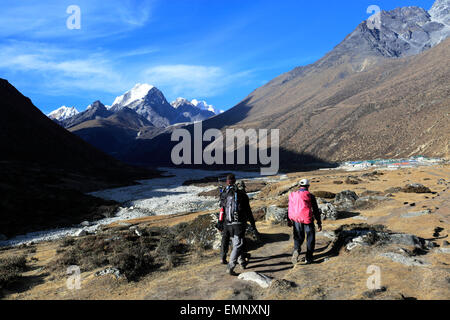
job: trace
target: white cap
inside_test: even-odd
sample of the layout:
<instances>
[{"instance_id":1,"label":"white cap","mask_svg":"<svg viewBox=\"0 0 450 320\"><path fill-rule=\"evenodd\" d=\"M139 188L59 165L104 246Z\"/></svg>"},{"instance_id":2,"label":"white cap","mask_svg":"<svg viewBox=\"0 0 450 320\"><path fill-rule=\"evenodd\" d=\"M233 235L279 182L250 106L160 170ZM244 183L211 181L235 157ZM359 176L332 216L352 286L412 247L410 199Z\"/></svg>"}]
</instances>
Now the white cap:
<instances>
[{"instance_id":1,"label":"white cap","mask_svg":"<svg viewBox=\"0 0 450 320\"><path fill-rule=\"evenodd\" d=\"M310 185L310 181L307 179L302 179L300 182L300 186L308 186Z\"/></svg>"}]
</instances>

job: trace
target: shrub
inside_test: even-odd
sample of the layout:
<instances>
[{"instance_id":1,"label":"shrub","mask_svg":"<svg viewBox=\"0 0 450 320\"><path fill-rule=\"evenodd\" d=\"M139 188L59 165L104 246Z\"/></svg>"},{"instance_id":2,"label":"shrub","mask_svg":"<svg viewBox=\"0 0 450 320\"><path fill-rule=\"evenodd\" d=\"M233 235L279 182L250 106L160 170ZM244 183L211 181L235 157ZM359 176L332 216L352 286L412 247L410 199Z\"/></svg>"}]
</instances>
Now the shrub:
<instances>
[{"instance_id":1,"label":"shrub","mask_svg":"<svg viewBox=\"0 0 450 320\"><path fill-rule=\"evenodd\" d=\"M22 272L26 271L27 268L25 256L10 256L12 257L0 258L0 290L9 286L20 278Z\"/></svg>"}]
</instances>

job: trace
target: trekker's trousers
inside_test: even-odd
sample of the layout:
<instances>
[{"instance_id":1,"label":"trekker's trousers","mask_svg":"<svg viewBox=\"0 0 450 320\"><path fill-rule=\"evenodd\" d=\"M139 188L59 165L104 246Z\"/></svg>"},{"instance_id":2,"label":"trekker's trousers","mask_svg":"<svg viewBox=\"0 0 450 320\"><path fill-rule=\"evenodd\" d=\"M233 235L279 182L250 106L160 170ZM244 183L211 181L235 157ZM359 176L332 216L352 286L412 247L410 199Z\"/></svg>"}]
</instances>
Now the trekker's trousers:
<instances>
[{"instance_id":1,"label":"trekker's trousers","mask_svg":"<svg viewBox=\"0 0 450 320\"><path fill-rule=\"evenodd\" d=\"M305 232L307 239L307 247L306 258L308 261L312 261L315 244L315 228L314 223L309 224L305 224L297 222L293 222L294 249L300 253L302 245L305 239Z\"/></svg>"},{"instance_id":2,"label":"trekker's trousers","mask_svg":"<svg viewBox=\"0 0 450 320\"><path fill-rule=\"evenodd\" d=\"M246 225L244 224L235 224L231 225L228 225L229 230L232 241L233 248L230 257L230 261L229 263L230 267L234 268L236 266L238 258L242 255L244 249L245 239L245 231Z\"/></svg>"},{"instance_id":3,"label":"trekker's trousers","mask_svg":"<svg viewBox=\"0 0 450 320\"><path fill-rule=\"evenodd\" d=\"M230 225L225 224L222 233L221 250L221 254L222 260L226 260L229 249L229 246L231 238L232 230L232 226Z\"/></svg>"},{"instance_id":4,"label":"trekker's trousers","mask_svg":"<svg viewBox=\"0 0 450 320\"><path fill-rule=\"evenodd\" d=\"M222 232L221 251L221 256L222 260L226 260L228 254L230 242L232 240L233 234L233 225L227 225L225 224ZM247 249L245 235L245 228L244 230L243 243L240 254L239 256L244 260Z\"/></svg>"}]
</instances>

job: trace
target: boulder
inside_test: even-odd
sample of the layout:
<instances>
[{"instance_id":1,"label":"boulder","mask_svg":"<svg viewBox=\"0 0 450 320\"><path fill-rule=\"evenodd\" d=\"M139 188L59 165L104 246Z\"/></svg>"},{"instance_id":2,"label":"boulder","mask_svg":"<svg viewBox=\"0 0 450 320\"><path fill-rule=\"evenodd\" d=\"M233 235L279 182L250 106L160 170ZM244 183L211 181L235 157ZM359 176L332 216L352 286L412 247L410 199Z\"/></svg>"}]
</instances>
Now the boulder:
<instances>
[{"instance_id":1,"label":"boulder","mask_svg":"<svg viewBox=\"0 0 450 320\"><path fill-rule=\"evenodd\" d=\"M320 232L317 232L318 237L319 236L323 236L334 241L337 237L334 231L328 231L324 230Z\"/></svg>"},{"instance_id":2,"label":"boulder","mask_svg":"<svg viewBox=\"0 0 450 320\"><path fill-rule=\"evenodd\" d=\"M344 190L336 195L334 202L334 204L337 210L345 211L353 208L356 200L359 198L357 194L353 191L348 190Z\"/></svg>"},{"instance_id":3,"label":"boulder","mask_svg":"<svg viewBox=\"0 0 450 320\"><path fill-rule=\"evenodd\" d=\"M427 187L419 183L412 183L414 184L409 184L402 188L402 191L406 193L432 193L432 191Z\"/></svg>"},{"instance_id":4,"label":"boulder","mask_svg":"<svg viewBox=\"0 0 450 320\"><path fill-rule=\"evenodd\" d=\"M189 244L198 246L202 248L209 249L211 248L216 249L220 247L221 232L216 228L217 222L217 215L213 213L199 216L191 222L186 225L180 236L185 239L186 239Z\"/></svg>"},{"instance_id":5,"label":"boulder","mask_svg":"<svg viewBox=\"0 0 450 320\"><path fill-rule=\"evenodd\" d=\"M374 244L378 241L378 236L376 232L374 231L368 230L370 231L365 231L355 234L360 234L355 237L351 239L351 241L347 244L346 249L350 251L351 250L357 247L362 246L370 246Z\"/></svg>"},{"instance_id":6,"label":"boulder","mask_svg":"<svg viewBox=\"0 0 450 320\"><path fill-rule=\"evenodd\" d=\"M389 201L393 200L389 198L389 197L377 195L370 195L368 196L364 196L357 199L354 203L354 208L361 209L366 209L374 207L380 202L385 201Z\"/></svg>"},{"instance_id":7,"label":"boulder","mask_svg":"<svg viewBox=\"0 0 450 320\"><path fill-rule=\"evenodd\" d=\"M75 238L76 237L86 236L87 235L87 231L83 229L80 229L78 230L74 233Z\"/></svg>"},{"instance_id":8,"label":"boulder","mask_svg":"<svg viewBox=\"0 0 450 320\"><path fill-rule=\"evenodd\" d=\"M252 210L253 216L256 222L257 221L264 221L265 219L266 211L264 207L260 208L259 208Z\"/></svg>"},{"instance_id":9,"label":"boulder","mask_svg":"<svg viewBox=\"0 0 450 320\"><path fill-rule=\"evenodd\" d=\"M90 225L89 221L83 221L80 225L84 227L86 227Z\"/></svg>"},{"instance_id":10,"label":"boulder","mask_svg":"<svg viewBox=\"0 0 450 320\"><path fill-rule=\"evenodd\" d=\"M436 245L431 241L429 241L411 234L407 234L395 233L391 234L383 233L379 233L379 237L383 239L384 242L397 244L407 246L413 246L420 249L429 249L434 247Z\"/></svg>"},{"instance_id":11,"label":"boulder","mask_svg":"<svg viewBox=\"0 0 450 320\"><path fill-rule=\"evenodd\" d=\"M383 192L386 194L390 194L389 193L391 194L400 192L403 189L400 187L391 187L387 189Z\"/></svg>"},{"instance_id":12,"label":"boulder","mask_svg":"<svg viewBox=\"0 0 450 320\"><path fill-rule=\"evenodd\" d=\"M251 281L257 283L260 287L265 288L269 288L272 282L272 278L269 277L263 274L255 272L243 272L245 273L241 273L238 277L238 279L246 281Z\"/></svg>"},{"instance_id":13,"label":"boulder","mask_svg":"<svg viewBox=\"0 0 450 320\"><path fill-rule=\"evenodd\" d=\"M348 176L345 181L346 184L353 184L351 185L359 184L360 181L361 183L361 180L354 176Z\"/></svg>"},{"instance_id":14,"label":"boulder","mask_svg":"<svg viewBox=\"0 0 450 320\"><path fill-rule=\"evenodd\" d=\"M397 262L403 264L407 266L418 266L423 267L429 265L429 263L419 259L407 256L402 255L402 254L392 252L389 252L385 253L381 253L380 255L387 258L391 259L392 261Z\"/></svg>"},{"instance_id":15,"label":"boulder","mask_svg":"<svg viewBox=\"0 0 450 320\"><path fill-rule=\"evenodd\" d=\"M321 211L321 216L322 220L336 220L340 217L336 208L332 203L326 202L320 202L322 203L318 203L319 208Z\"/></svg>"},{"instance_id":16,"label":"boulder","mask_svg":"<svg viewBox=\"0 0 450 320\"><path fill-rule=\"evenodd\" d=\"M282 224L287 223L288 209L289 208L281 208L277 206L273 205L266 208L265 220L273 224Z\"/></svg>"}]
</instances>

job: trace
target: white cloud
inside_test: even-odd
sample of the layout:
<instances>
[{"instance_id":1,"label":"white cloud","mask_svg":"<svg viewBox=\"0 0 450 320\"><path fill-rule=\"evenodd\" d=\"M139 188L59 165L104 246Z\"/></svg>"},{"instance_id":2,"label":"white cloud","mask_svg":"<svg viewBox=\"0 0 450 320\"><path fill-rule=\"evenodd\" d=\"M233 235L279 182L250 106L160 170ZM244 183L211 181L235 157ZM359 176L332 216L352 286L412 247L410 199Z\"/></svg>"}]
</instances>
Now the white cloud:
<instances>
[{"instance_id":1,"label":"white cloud","mask_svg":"<svg viewBox=\"0 0 450 320\"><path fill-rule=\"evenodd\" d=\"M49 45L44 46L40 43L13 41L9 41L0 45L0 70L11 72L15 74L23 73L23 79L29 79L29 84L50 95L66 94L76 94L85 91L118 95L130 89L138 82L149 83L161 89L168 98L178 96L207 99L224 92L237 83L247 81L251 75L251 71L233 73L218 66L211 66L176 64L159 65L148 68L141 71L141 65L135 66L130 65L127 60L122 61L123 53L100 52L90 53L83 50L71 50ZM141 50L137 49L128 53L130 55L137 55L150 53L153 49L145 47Z\"/></svg>"},{"instance_id":2,"label":"white cloud","mask_svg":"<svg viewBox=\"0 0 450 320\"><path fill-rule=\"evenodd\" d=\"M0 45L0 70L4 70L15 73L22 72L35 86L44 88L48 94L72 93L80 89L92 91L97 90L104 92L115 93L124 89L131 84L123 81L121 74L114 69L112 60L100 54L83 54L79 52L69 51L49 46L45 48L38 44L14 41L6 44Z\"/></svg>"},{"instance_id":3,"label":"white cloud","mask_svg":"<svg viewBox=\"0 0 450 320\"><path fill-rule=\"evenodd\" d=\"M158 87L165 87L169 90L168 94L175 96L199 96L204 97L217 95L222 92L235 81L248 77L251 72L247 71L236 73L232 73L226 72L223 68L215 66L189 65L177 64L172 65L161 65L152 67L145 70L143 76L146 82L151 83Z\"/></svg>"},{"instance_id":4,"label":"white cloud","mask_svg":"<svg viewBox=\"0 0 450 320\"><path fill-rule=\"evenodd\" d=\"M10 2L0 10L0 37L19 37L23 39L48 39L68 37L72 40L83 40L107 37L124 33L144 25L151 19L154 0L133 1L129 0L118 0L100 1L78 0L73 3L80 7L81 13L81 30L67 30L66 21L70 15L65 11L70 3L62 1L44 1L31 0Z\"/></svg>"}]
</instances>

